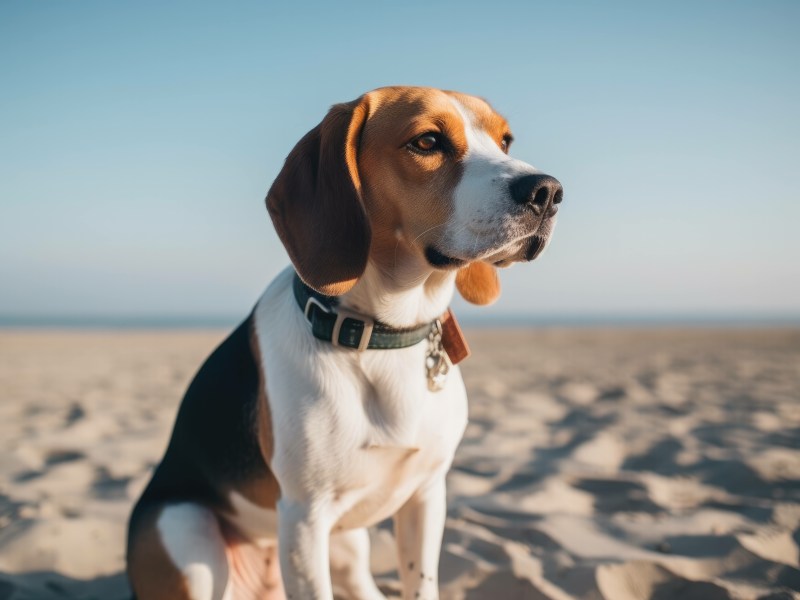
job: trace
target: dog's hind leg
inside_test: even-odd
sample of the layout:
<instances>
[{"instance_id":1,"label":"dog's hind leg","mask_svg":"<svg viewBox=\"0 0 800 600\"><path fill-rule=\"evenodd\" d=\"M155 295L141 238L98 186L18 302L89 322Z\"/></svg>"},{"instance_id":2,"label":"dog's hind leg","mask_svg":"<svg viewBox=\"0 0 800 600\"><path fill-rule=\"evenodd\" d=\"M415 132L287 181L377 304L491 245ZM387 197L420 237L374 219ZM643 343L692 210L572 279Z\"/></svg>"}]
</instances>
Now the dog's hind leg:
<instances>
[{"instance_id":1,"label":"dog's hind leg","mask_svg":"<svg viewBox=\"0 0 800 600\"><path fill-rule=\"evenodd\" d=\"M128 575L137 600L284 600L285 596L280 575L276 544L260 547L245 538L208 508L196 503L186 502L149 507L132 519L128 548Z\"/></svg>"},{"instance_id":2,"label":"dog's hind leg","mask_svg":"<svg viewBox=\"0 0 800 600\"><path fill-rule=\"evenodd\" d=\"M330 552L331 572L334 588L338 592L345 598L349 600L385 600L385 596L381 593L375 583L370 571L369 552L369 537L366 529L355 529L332 534L330 540Z\"/></svg>"},{"instance_id":3,"label":"dog's hind leg","mask_svg":"<svg viewBox=\"0 0 800 600\"><path fill-rule=\"evenodd\" d=\"M186 502L148 508L132 522L128 546L128 575L137 600L226 600L229 572L225 542L216 517L212 511L198 504Z\"/></svg>"}]
</instances>

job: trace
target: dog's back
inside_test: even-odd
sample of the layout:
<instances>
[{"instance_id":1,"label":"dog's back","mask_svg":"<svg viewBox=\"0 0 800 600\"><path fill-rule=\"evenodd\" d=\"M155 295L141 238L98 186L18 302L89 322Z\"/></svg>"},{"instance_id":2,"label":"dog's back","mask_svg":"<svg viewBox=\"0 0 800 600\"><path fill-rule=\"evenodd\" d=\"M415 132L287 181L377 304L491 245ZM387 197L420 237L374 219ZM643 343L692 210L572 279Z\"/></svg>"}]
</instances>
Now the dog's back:
<instances>
[{"instance_id":1,"label":"dog's back","mask_svg":"<svg viewBox=\"0 0 800 600\"><path fill-rule=\"evenodd\" d=\"M231 555L236 554L238 569L247 576L234 579L243 581L233 598L245 598L247 592L259 598L281 586L275 548L260 550L253 547L225 516L234 512L229 496L233 490L243 495L256 495L255 502L274 507L279 494L278 485L263 457L258 442L259 400L263 398L263 383L257 362L257 348L254 344L253 317L252 313L214 351L197 372L182 401L167 450L145 490L136 504L129 523L128 548L129 571L147 573L137 581L152 582L154 586L137 590L142 600L190 598L185 578L162 534L174 525L194 521L197 531L205 531L208 538L195 540L201 559L204 549L213 547L212 539L223 543ZM210 557L217 561L226 557Z\"/></svg>"}]
</instances>

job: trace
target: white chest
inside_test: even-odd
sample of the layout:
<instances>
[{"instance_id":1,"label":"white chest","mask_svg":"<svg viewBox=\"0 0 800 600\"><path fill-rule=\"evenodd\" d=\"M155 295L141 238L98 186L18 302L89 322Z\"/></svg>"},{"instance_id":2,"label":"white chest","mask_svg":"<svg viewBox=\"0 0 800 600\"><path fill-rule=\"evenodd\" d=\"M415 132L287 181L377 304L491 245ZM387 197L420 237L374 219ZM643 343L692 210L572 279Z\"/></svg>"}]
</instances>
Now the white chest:
<instances>
[{"instance_id":1,"label":"white chest","mask_svg":"<svg viewBox=\"0 0 800 600\"><path fill-rule=\"evenodd\" d=\"M313 339L301 314L287 293L270 297L269 290L255 312L272 421L273 451L271 466L281 486L281 496L302 502L322 501L329 504L336 523L345 528L367 526L393 514L416 489L448 468L467 422L466 395L458 368L453 369L443 390L434 393L428 390L424 364L426 343L398 350L377 350L360 353Z\"/></svg>"},{"instance_id":2,"label":"white chest","mask_svg":"<svg viewBox=\"0 0 800 600\"><path fill-rule=\"evenodd\" d=\"M455 393L455 388L462 388L460 374L453 373L452 389L425 397L431 405L420 409L417 418L410 419L406 427L398 427L397 439L393 440L392 435L384 426L370 423L366 429L366 438L376 442L349 450L350 460L344 461L340 467L332 470L331 475L337 481L335 498L338 504L334 509L340 516L338 523L342 528L360 527L374 524L394 514L415 491L448 469L466 423L466 399L463 393Z\"/></svg>"}]
</instances>

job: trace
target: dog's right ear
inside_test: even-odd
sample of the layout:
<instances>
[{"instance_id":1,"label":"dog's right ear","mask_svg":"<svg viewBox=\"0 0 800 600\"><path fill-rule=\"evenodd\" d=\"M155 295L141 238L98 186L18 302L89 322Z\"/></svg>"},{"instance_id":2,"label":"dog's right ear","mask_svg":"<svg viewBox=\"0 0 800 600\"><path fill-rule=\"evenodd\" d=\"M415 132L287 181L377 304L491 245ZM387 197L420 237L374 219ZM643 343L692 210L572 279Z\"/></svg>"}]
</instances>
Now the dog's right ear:
<instances>
[{"instance_id":1,"label":"dog's right ear","mask_svg":"<svg viewBox=\"0 0 800 600\"><path fill-rule=\"evenodd\" d=\"M357 164L359 140L368 114L367 96L350 103L334 105L320 124L303 137L289 154L281 171L267 194L266 204L276 230L298 274L307 285L324 295L335 296L343 294L353 287L366 268L371 238L371 231L361 196L361 187Z\"/></svg>"},{"instance_id":2,"label":"dog's right ear","mask_svg":"<svg viewBox=\"0 0 800 600\"><path fill-rule=\"evenodd\" d=\"M458 270L456 277L456 286L463 298L473 304L482 305L490 305L500 297L500 282L494 266L481 262L472 262Z\"/></svg>"}]
</instances>

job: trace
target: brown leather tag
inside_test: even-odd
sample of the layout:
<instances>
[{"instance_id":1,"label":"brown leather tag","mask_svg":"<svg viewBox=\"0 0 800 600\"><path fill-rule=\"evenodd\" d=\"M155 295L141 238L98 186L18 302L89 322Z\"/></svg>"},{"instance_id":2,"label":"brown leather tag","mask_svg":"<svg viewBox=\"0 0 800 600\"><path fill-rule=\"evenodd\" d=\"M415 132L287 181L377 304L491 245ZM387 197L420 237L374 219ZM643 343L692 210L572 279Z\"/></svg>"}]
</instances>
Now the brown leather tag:
<instances>
[{"instance_id":1,"label":"brown leather tag","mask_svg":"<svg viewBox=\"0 0 800 600\"><path fill-rule=\"evenodd\" d=\"M470 355L470 351L468 345L461 329L452 311L449 308L441 320L442 328L442 345L453 365L458 364Z\"/></svg>"}]
</instances>

